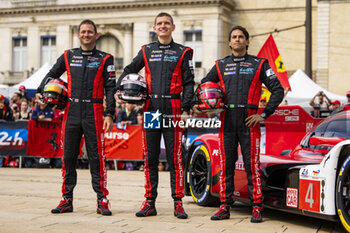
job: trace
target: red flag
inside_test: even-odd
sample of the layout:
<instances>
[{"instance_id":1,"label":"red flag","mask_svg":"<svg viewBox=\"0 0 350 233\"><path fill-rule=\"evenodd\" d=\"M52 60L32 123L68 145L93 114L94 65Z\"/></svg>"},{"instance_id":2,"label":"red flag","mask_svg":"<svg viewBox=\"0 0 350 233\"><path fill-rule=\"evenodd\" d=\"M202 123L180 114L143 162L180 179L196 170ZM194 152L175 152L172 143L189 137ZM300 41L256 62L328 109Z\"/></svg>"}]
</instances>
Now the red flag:
<instances>
[{"instance_id":1,"label":"red flag","mask_svg":"<svg viewBox=\"0 0 350 233\"><path fill-rule=\"evenodd\" d=\"M272 35L271 33L270 35L262 47L257 56L263 58L267 58L269 62L269 64L272 69L277 76L281 83L284 89L288 88L288 90L292 90L291 89L288 79L288 76L283 62L276 45Z\"/></svg>"},{"instance_id":2,"label":"red flag","mask_svg":"<svg viewBox=\"0 0 350 233\"><path fill-rule=\"evenodd\" d=\"M62 157L62 149L60 145L61 141L61 126L62 122L58 121L57 122L53 121L50 122L42 121L29 120L28 125L28 136L27 151L27 155L32 155L51 158L56 157Z\"/></svg>"}]
</instances>

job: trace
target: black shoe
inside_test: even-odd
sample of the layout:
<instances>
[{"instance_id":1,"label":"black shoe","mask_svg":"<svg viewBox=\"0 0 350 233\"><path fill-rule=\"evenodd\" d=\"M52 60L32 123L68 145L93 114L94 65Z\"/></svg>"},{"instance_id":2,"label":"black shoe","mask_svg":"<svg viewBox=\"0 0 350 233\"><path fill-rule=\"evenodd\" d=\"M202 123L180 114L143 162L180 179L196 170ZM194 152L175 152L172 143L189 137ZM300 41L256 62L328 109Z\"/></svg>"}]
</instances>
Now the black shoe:
<instances>
[{"instance_id":1,"label":"black shoe","mask_svg":"<svg viewBox=\"0 0 350 233\"><path fill-rule=\"evenodd\" d=\"M178 200L180 201L174 201L174 216L175 216L180 219L187 219L188 217L188 216L185 212L183 206L182 201Z\"/></svg>"},{"instance_id":2,"label":"black shoe","mask_svg":"<svg viewBox=\"0 0 350 233\"><path fill-rule=\"evenodd\" d=\"M252 215L251 220L252 223L259 223L263 221L261 213L262 207L261 207L255 206L257 207L253 207Z\"/></svg>"},{"instance_id":3,"label":"black shoe","mask_svg":"<svg viewBox=\"0 0 350 233\"><path fill-rule=\"evenodd\" d=\"M97 213L100 214L108 216L112 215L112 213L109 209L109 200L105 198L103 198L97 201Z\"/></svg>"},{"instance_id":4,"label":"black shoe","mask_svg":"<svg viewBox=\"0 0 350 233\"><path fill-rule=\"evenodd\" d=\"M54 214L58 213L73 212L72 198L68 199L64 197L63 196L58 206L50 211L52 212L50 213L54 213Z\"/></svg>"},{"instance_id":5,"label":"black shoe","mask_svg":"<svg viewBox=\"0 0 350 233\"><path fill-rule=\"evenodd\" d=\"M154 201L150 201L146 199L142 204L140 209L141 210L136 213L137 218L138 217L142 217L153 216L157 215L157 212L155 207L155 203Z\"/></svg>"},{"instance_id":6,"label":"black shoe","mask_svg":"<svg viewBox=\"0 0 350 233\"><path fill-rule=\"evenodd\" d=\"M226 203L225 203L220 206L219 211L212 216L211 215L211 220L218 220L229 219L230 217L230 205L229 205Z\"/></svg>"}]
</instances>

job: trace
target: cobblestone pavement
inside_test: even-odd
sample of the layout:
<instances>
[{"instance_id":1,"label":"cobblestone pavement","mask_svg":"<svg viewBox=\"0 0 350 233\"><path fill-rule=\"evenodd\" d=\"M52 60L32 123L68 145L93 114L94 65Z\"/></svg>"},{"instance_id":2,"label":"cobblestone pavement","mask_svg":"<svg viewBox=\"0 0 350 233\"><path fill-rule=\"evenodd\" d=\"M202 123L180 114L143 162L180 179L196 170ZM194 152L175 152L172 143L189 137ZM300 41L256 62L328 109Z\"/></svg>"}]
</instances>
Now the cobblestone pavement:
<instances>
[{"instance_id":1,"label":"cobblestone pavement","mask_svg":"<svg viewBox=\"0 0 350 233\"><path fill-rule=\"evenodd\" d=\"M56 215L50 214L50 209L56 207L60 199L62 177L60 169L36 169L0 168L0 233L11 232L22 233L41 232L82 232L86 233L93 232L153 232L198 232L202 233L211 232L297 232L305 233L310 232L345 232L339 222L331 222L267 209L263 211L264 222L259 224L250 223L250 207L239 203L231 209L231 219L222 221L211 221L210 216L218 209L214 207L201 207L195 204L190 196L183 199L185 209L190 218L183 220L178 219L173 216L173 204L170 194L169 172L160 172L159 194L156 204L158 215L153 217L141 218L135 217L135 213L139 208L143 199L144 190L143 186L144 180L144 174L140 171L108 171L108 188L110 193L109 197L111 204L112 216L103 216L96 214L96 196L91 186L89 170L78 170L78 182L74 194L74 212Z\"/></svg>"}]
</instances>

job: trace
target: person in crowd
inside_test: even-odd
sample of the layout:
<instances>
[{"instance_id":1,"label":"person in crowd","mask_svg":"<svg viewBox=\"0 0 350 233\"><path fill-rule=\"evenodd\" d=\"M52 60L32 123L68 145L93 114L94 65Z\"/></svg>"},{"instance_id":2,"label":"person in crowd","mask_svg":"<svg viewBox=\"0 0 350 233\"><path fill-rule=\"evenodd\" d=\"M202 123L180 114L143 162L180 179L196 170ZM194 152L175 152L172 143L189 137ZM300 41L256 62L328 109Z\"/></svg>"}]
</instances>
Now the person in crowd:
<instances>
[{"instance_id":1,"label":"person in crowd","mask_svg":"<svg viewBox=\"0 0 350 233\"><path fill-rule=\"evenodd\" d=\"M50 211L53 213L73 212L73 191L77 181L76 165L81 143L82 135L84 135L88 155L93 188L97 195L97 213L104 215L112 215L107 197L109 193L107 189L107 175L104 149L104 140L103 136L105 132L109 132L113 126L113 117L115 113L115 101L114 97L115 89L115 68L113 62L113 56L96 49L96 42L99 37L95 23L88 19L82 21L78 28L78 38L80 42L80 48L76 48L65 51L58 59L56 63L46 76L37 90L36 94L37 98L42 98L42 93L45 85L51 78L58 79L63 73L67 71L68 92L68 102L66 107L62 124L62 139L64 152L62 170L63 175L62 198L58 206ZM106 95L106 110L105 117L103 117L103 104L104 92Z\"/></svg>"},{"instance_id":2,"label":"person in crowd","mask_svg":"<svg viewBox=\"0 0 350 233\"><path fill-rule=\"evenodd\" d=\"M29 94L26 92L26 87L24 85L20 85L19 88L19 93L21 94L22 98L25 98L28 102L31 98L27 95Z\"/></svg>"},{"instance_id":3,"label":"person in crowd","mask_svg":"<svg viewBox=\"0 0 350 233\"><path fill-rule=\"evenodd\" d=\"M120 123L120 127L124 127L127 125L137 124L137 113L134 108L134 104L126 103L126 108L118 112L117 121L118 126Z\"/></svg>"},{"instance_id":4,"label":"person in crowd","mask_svg":"<svg viewBox=\"0 0 350 233\"><path fill-rule=\"evenodd\" d=\"M52 120L54 116L54 112L51 107L49 107L47 103L41 102L43 101L38 100L38 103L35 109L33 110L31 118L32 120L45 121L52 121Z\"/></svg>"},{"instance_id":5,"label":"person in crowd","mask_svg":"<svg viewBox=\"0 0 350 233\"><path fill-rule=\"evenodd\" d=\"M259 107L261 108L265 108L267 105L267 101L266 97L262 97L259 102Z\"/></svg>"},{"instance_id":6,"label":"person in crowd","mask_svg":"<svg viewBox=\"0 0 350 233\"><path fill-rule=\"evenodd\" d=\"M311 115L316 118L320 118L321 116L321 110L328 110L330 105L331 105L331 101L323 91L319 91L321 92L316 93L316 95L311 99L309 104L313 107L313 110L311 111Z\"/></svg>"},{"instance_id":7,"label":"person in crowd","mask_svg":"<svg viewBox=\"0 0 350 233\"><path fill-rule=\"evenodd\" d=\"M331 107L330 105L329 110L333 111L331 112L334 113L332 112L337 112L337 110L340 106L341 104L339 100L334 100L336 101L331 102Z\"/></svg>"},{"instance_id":8,"label":"person in crowd","mask_svg":"<svg viewBox=\"0 0 350 233\"><path fill-rule=\"evenodd\" d=\"M19 109L20 109L17 104L18 103L12 103L11 106L10 105L12 111L14 120L17 120L16 117L20 111Z\"/></svg>"},{"instance_id":9,"label":"person in crowd","mask_svg":"<svg viewBox=\"0 0 350 233\"><path fill-rule=\"evenodd\" d=\"M136 107L135 112L136 110L137 119L137 123L138 125L142 125L143 121L143 107L144 106L140 105Z\"/></svg>"},{"instance_id":10,"label":"person in crowd","mask_svg":"<svg viewBox=\"0 0 350 233\"><path fill-rule=\"evenodd\" d=\"M214 82L219 82L226 97L226 104L229 108L221 113L220 118L222 123L219 130L221 171L220 178L220 197L221 205L219 211L212 216L210 220L217 220L228 219L230 216L230 206L233 202L232 196L234 191L234 172L235 164L238 158L238 144L240 144L248 182L248 192L253 207L252 213L251 222L255 223L262 222L262 195L260 161L260 122L262 122L274 112L283 99L284 91L277 77L274 73L266 59L253 56L247 53L249 42L249 33L243 26L234 26L229 33L229 45L232 51L232 55L216 61L216 63L206 76L201 80L201 84L209 81ZM257 113L261 92L262 82L272 94L267 105L261 114ZM193 106L194 115L199 115L202 113L197 109L197 105ZM232 70L236 72L229 72Z\"/></svg>"},{"instance_id":11,"label":"person in crowd","mask_svg":"<svg viewBox=\"0 0 350 233\"><path fill-rule=\"evenodd\" d=\"M12 110L9 105L8 101L6 101L6 99L1 93L0 96L0 120L13 121L14 119L13 113Z\"/></svg>"},{"instance_id":12,"label":"person in crowd","mask_svg":"<svg viewBox=\"0 0 350 233\"><path fill-rule=\"evenodd\" d=\"M20 108L22 95L18 92L15 92L12 97L10 103L12 104L10 105L11 107L13 103L16 103L18 107L19 110Z\"/></svg>"},{"instance_id":13,"label":"person in crowd","mask_svg":"<svg viewBox=\"0 0 350 233\"><path fill-rule=\"evenodd\" d=\"M117 90L123 78L128 74L133 73L137 73L145 66L145 77L148 83L148 91L151 98L146 100L144 111L157 112L169 116L174 116L170 120L176 121L180 120L180 115L187 117L191 107L191 101L193 94L194 81L193 62L192 63L193 50L180 44L175 43L172 38L172 34L175 29L175 25L172 17L169 13L162 12L155 17L153 29L157 35L159 41L144 45L137 55L129 65L124 68L124 72L120 77L117 84ZM157 197L158 175L158 168L161 136L163 133L167 154L167 159L170 168L171 184L171 191L174 202L174 214L177 218L186 219L188 216L184 210L182 201L184 188L181 139L182 141L182 129L179 127L175 127L166 128L161 126L161 129L143 129L143 136L144 139L143 144L145 160L144 169L146 178L145 191L145 200L136 214L137 217L143 217L155 215L157 214L155 203ZM119 103L124 102L117 99Z\"/></svg>"}]
</instances>

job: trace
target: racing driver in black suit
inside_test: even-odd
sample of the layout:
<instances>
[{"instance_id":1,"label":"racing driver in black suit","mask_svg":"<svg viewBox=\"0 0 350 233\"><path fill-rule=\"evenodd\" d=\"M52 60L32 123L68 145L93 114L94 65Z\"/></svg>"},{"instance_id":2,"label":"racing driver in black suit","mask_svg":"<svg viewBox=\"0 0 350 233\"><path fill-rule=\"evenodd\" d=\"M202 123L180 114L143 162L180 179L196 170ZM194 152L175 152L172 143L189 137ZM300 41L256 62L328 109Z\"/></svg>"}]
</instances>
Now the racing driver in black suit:
<instances>
[{"instance_id":1,"label":"racing driver in black suit","mask_svg":"<svg viewBox=\"0 0 350 233\"><path fill-rule=\"evenodd\" d=\"M266 59L260 58L247 54L249 42L249 35L246 29L240 26L235 26L229 34L229 45L232 51L232 55L217 61L206 77L201 80L202 83L210 81L219 83L226 97L225 103L228 108L220 114L220 119L222 123L219 132L221 169L220 180L220 197L221 205L219 211L210 218L213 220L229 219L230 215L230 205L233 202L232 197L234 190L234 175L235 163L238 158L238 143L240 144L245 168L247 175L249 196L253 207L251 222L262 222L261 212L262 206L261 174L259 154L260 155L260 122L264 120L272 114L283 99L284 91L277 77L270 67ZM272 94L267 105L261 115L257 114L258 107L261 94L261 90L262 82ZM196 105L192 107L195 115L201 115Z\"/></svg>"},{"instance_id":2,"label":"racing driver in black suit","mask_svg":"<svg viewBox=\"0 0 350 233\"><path fill-rule=\"evenodd\" d=\"M115 89L115 70L113 62L113 57L109 54L99 51L95 47L99 34L93 21L89 20L83 20L79 26L78 36L82 47L65 51L63 55L59 57L56 63L46 76L37 90L36 98L40 99L45 85L50 79L58 79L67 70L68 96L68 102L66 106L62 126L62 138L64 153L62 168L63 183L62 188L62 199L58 206L50 212L55 213L73 212L73 190L76 184L77 178L76 168L77 158L80 152L80 146L82 135L84 135L92 179L92 185L94 190L97 194L97 213L104 215L111 215L109 208L109 202L107 198L108 192L106 187L107 183L104 149L104 132L112 130L115 107L115 101L114 97ZM107 106L105 118L103 120L103 105L104 91L106 95Z\"/></svg>"},{"instance_id":3,"label":"racing driver in black suit","mask_svg":"<svg viewBox=\"0 0 350 233\"><path fill-rule=\"evenodd\" d=\"M137 55L129 65L125 67L123 74L120 77L117 84L117 90L123 78L128 74L133 73L137 73L145 66L145 77L148 87L148 93L150 97L144 105L144 112L150 112L159 111L163 117L169 117L174 121L179 121L181 116L187 115L191 107L191 101L193 94L194 78L192 60L192 49L176 43L172 39L172 32L175 28L172 17L167 13L161 13L156 16L153 28L158 37L158 41L150 44L144 45ZM155 201L157 196L158 176L158 169L161 135L164 134L167 161L169 165L171 182L171 191L174 202L174 215L178 218L184 219L188 217L183 208L182 202L184 186L184 182L182 156L182 129L177 126L167 128L162 126L158 129L143 129L143 145L145 160L144 170L146 179L145 186L145 200L136 216L141 217L156 215ZM118 103L123 103L118 98Z\"/></svg>"}]
</instances>

